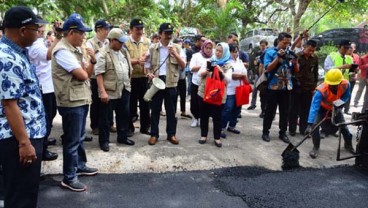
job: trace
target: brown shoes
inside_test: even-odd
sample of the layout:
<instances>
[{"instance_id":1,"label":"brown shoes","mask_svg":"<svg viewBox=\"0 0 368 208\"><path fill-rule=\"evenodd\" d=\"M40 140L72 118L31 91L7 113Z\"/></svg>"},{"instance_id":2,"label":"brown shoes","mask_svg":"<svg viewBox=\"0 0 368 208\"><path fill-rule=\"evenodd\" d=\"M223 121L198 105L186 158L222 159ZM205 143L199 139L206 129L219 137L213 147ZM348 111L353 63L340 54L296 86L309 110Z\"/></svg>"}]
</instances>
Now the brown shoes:
<instances>
[{"instance_id":1,"label":"brown shoes","mask_svg":"<svg viewBox=\"0 0 368 208\"><path fill-rule=\"evenodd\" d=\"M180 144L179 143L179 142L175 136L170 136L172 137L167 137L167 140L173 144L176 145Z\"/></svg>"},{"instance_id":2,"label":"brown shoes","mask_svg":"<svg viewBox=\"0 0 368 208\"><path fill-rule=\"evenodd\" d=\"M157 142L158 140L159 139L153 136L152 135L148 141L148 144L151 145L155 145Z\"/></svg>"}]
</instances>

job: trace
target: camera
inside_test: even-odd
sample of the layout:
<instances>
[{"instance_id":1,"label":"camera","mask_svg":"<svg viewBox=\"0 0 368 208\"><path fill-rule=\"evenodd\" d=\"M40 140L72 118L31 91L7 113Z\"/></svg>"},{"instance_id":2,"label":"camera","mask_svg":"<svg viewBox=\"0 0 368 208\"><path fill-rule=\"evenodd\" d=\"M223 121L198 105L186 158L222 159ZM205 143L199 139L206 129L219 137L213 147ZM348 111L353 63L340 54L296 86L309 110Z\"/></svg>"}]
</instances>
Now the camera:
<instances>
[{"instance_id":1,"label":"camera","mask_svg":"<svg viewBox=\"0 0 368 208\"><path fill-rule=\"evenodd\" d=\"M358 68L359 65L357 64L352 64L351 68L349 69L349 73L355 73L357 68Z\"/></svg>"},{"instance_id":2,"label":"camera","mask_svg":"<svg viewBox=\"0 0 368 208\"><path fill-rule=\"evenodd\" d=\"M217 64L213 61L207 61L207 71L212 72L214 71L214 66Z\"/></svg>"},{"instance_id":3,"label":"camera","mask_svg":"<svg viewBox=\"0 0 368 208\"><path fill-rule=\"evenodd\" d=\"M297 59L298 57L294 52L290 50L286 50L284 55L282 55L278 53L278 56L284 59L290 60Z\"/></svg>"}]
</instances>

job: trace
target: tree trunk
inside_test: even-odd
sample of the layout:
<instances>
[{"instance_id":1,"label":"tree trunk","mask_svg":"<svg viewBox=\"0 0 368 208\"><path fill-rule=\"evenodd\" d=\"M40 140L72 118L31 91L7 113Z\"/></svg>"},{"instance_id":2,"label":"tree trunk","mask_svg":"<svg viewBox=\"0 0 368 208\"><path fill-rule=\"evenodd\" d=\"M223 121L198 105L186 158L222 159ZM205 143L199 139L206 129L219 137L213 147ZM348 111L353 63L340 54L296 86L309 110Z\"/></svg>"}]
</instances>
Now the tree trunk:
<instances>
[{"instance_id":1,"label":"tree trunk","mask_svg":"<svg viewBox=\"0 0 368 208\"><path fill-rule=\"evenodd\" d=\"M102 0L103 9L106 14L109 15L109 10L106 3L106 0Z\"/></svg>"}]
</instances>

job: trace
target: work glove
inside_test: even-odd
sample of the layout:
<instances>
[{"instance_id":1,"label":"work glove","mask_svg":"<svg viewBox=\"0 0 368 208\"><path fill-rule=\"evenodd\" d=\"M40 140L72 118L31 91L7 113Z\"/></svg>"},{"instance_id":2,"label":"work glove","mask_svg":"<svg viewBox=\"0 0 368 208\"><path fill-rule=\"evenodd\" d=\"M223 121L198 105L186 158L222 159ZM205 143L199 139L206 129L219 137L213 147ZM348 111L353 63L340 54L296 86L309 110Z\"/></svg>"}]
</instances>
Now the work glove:
<instances>
[{"instance_id":1,"label":"work glove","mask_svg":"<svg viewBox=\"0 0 368 208\"><path fill-rule=\"evenodd\" d=\"M312 132L313 124L308 124L308 125L305 131L305 135L310 135Z\"/></svg>"}]
</instances>

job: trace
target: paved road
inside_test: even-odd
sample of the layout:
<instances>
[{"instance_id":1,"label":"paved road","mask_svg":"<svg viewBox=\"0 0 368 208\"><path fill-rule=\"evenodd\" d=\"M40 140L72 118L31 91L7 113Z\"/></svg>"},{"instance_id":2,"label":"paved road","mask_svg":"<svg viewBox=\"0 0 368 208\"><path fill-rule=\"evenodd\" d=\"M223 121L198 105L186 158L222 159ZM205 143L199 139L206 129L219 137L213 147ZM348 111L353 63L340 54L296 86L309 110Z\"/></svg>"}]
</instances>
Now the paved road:
<instances>
[{"instance_id":1,"label":"paved road","mask_svg":"<svg viewBox=\"0 0 368 208\"><path fill-rule=\"evenodd\" d=\"M68 208L72 207L83 208L192 208L245 208L249 207L254 208L267 207L271 208L284 207L296 208L300 207L329 208L343 208L347 207L366 208L368 197L368 173L351 166L345 166L326 169L303 169L289 172L275 171L258 167L239 167L218 169L209 171L202 171L163 173L102 174L92 177L80 178L89 187L85 193L74 193L57 187L60 176L56 175L51 176L41 183L39 198L39 208Z\"/></svg>"}]
</instances>

